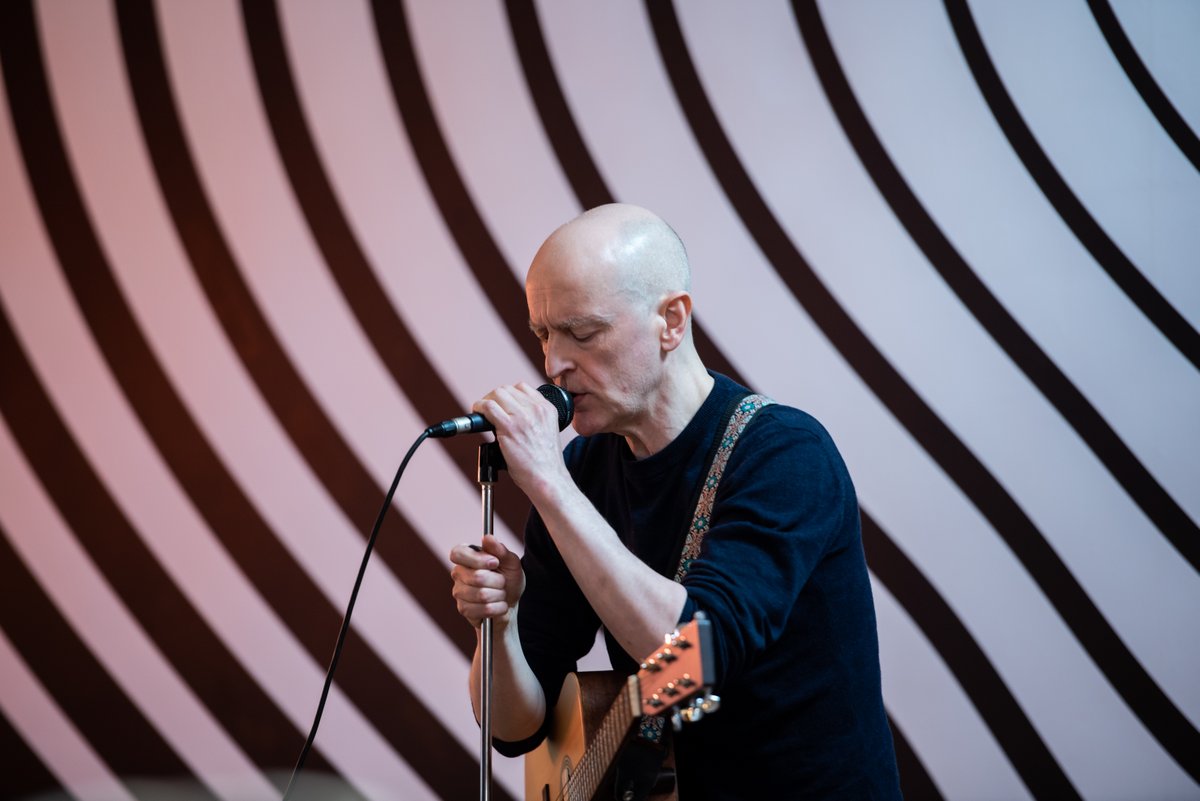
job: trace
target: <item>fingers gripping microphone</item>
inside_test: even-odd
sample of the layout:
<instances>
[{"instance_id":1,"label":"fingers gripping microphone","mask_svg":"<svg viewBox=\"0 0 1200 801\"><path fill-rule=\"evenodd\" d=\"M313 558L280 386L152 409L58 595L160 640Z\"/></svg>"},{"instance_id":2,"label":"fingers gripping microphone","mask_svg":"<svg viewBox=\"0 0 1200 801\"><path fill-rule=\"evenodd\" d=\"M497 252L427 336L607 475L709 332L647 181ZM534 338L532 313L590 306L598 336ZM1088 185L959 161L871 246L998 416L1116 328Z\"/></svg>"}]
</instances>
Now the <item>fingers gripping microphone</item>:
<instances>
[{"instance_id":1,"label":"fingers gripping microphone","mask_svg":"<svg viewBox=\"0 0 1200 801\"><path fill-rule=\"evenodd\" d=\"M572 422L574 411L572 394L557 385L549 384L544 384L538 387L538 392L549 401L556 409L558 416L558 430L563 431Z\"/></svg>"},{"instance_id":2,"label":"fingers gripping microphone","mask_svg":"<svg viewBox=\"0 0 1200 801\"><path fill-rule=\"evenodd\" d=\"M426 432L430 438L446 438L465 433L476 433L494 431L493 424L480 414L471 412L471 414L449 419L429 427ZM573 417L573 404L571 396L567 391L553 384L542 384L537 391L557 409L559 430L565 429L570 423Z\"/></svg>"}]
</instances>

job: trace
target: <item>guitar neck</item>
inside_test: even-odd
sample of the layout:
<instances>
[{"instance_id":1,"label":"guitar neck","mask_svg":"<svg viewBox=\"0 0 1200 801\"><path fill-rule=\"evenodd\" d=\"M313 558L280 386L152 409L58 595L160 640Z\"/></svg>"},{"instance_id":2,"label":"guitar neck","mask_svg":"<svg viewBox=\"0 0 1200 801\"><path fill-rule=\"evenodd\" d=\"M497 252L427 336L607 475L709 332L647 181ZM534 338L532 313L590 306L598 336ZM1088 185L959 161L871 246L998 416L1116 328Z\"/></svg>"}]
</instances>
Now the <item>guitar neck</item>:
<instances>
[{"instance_id":1,"label":"guitar neck","mask_svg":"<svg viewBox=\"0 0 1200 801\"><path fill-rule=\"evenodd\" d=\"M635 721L641 718L641 712L638 693L638 676L632 675L626 681L613 704L605 715L587 749L562 789L561 799L568 801L593 798Z\"/></svg>"}]
</instances>

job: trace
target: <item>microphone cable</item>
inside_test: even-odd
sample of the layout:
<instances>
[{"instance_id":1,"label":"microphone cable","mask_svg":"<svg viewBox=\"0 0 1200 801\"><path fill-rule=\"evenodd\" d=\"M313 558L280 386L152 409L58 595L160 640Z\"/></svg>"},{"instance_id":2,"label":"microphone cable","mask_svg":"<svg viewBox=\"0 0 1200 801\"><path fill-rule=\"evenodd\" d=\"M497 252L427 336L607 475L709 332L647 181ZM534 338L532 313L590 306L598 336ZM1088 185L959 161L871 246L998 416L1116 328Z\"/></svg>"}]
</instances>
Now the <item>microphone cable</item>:
<instances>
[{"instance_id":1,"label":"microphone cable","mask_svg":"<svg viewBox=\"0 0 1200 801\"><path fill-rule=\"evenodd\" d=\"M405 455L386 494L370 534L351 594L327 672L312 726L291 775L286 789L283 795L283 801L288 801L313 745L333 679L350 625L351 617L370 557L372 553L387 510L407 465L418 448L431 434L432 427L422 432Z\"/></svg>"},{"instance_id":2,"label":"microphone cable","mask_svg":"<svg viewBox=\"0 0 1200 801\"><path fill-rule=\"evenodd\" d=\"M369 560L387 511L406 467L420 445L429 437L442 438L462 433L488 431L494 430L489 422L482 415L472 414L443 422L425 429L412 445L404 457L386 494L371 531L351 594L327 672L313 723L283 795L283 801L288 801L313 745L339 660L350 625L351 617ZM572 396L565 390L552 384L543 384L537 391L556 408L558 415L558 427L561 432L572 421L574 412Z\"/></svg>"}]
</instances>

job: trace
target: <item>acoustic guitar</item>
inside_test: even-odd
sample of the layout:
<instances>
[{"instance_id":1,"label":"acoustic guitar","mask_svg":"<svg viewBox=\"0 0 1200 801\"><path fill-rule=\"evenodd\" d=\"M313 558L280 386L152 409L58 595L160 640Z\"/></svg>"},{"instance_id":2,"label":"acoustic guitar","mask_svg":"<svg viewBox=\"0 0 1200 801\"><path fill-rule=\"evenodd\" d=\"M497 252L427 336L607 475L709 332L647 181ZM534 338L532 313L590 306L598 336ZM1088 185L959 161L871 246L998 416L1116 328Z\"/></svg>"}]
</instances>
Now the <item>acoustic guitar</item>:
<instances>
[{"instance_id":1,"label":"acoustic guitar","mask_svg":"<svg viewBox=\"0 0 1200 801\"><path fill-rule=\"evenodd\" d=\"M540 747L525 757L526 801L589 801L614 798L615 758L635 734L643 716L668 716L676 729L718 709L720 699L709 692L713 679L710 622L699 612L694 620L679 630L665 637L663 646L647 657L636 674L626 677L610 672L568 674L553 714L550 734ZM668 773L662 774L651 795L652 801L676 801L672 758L669 752L663 764Z\"/></svg>"}]
</instances>

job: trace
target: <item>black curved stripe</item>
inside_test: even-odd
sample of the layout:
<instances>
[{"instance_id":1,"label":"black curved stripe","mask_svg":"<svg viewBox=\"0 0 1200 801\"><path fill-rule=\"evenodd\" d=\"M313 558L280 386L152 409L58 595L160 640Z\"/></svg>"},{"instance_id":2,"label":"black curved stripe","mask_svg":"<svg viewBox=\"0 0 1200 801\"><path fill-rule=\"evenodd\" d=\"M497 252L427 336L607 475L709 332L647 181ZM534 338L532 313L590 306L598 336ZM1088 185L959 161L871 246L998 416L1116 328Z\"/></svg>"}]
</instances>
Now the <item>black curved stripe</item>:
<instances>
[{"instance_id":1,"label":"black curved stripe","mask_svg":"<svg viewBox=\"0 0 1200 801\"><path fill-rule=\"evenodd\" d=\"M340 668L338 684L354 704L430 786L447 797L456 797L476 786L470 777L477 771L473 757L459 745L439 720L392 672L361 636L351 629ZM288 558L258 560L251 578L282 607L281 614L319 663L324 663L340 622L340 613L320 600L319 592L303 570ZM267 348L275 351L276 361L264 365L271 382L284 375L282 386L295 393L299 380L275 343L249 297L231 260L221 264L213 252L226 248L206 203L202 211L213 228L193 232L192 247L208 246L209 268L217 267L206 290L228 332L232 320L242 324L241 334L254 338L253 351L261 356ZM144 9L122 8L122 35L132 73L142 72L133 82L146 81L152 65L162 67L161 55L156 42L147 42L145 24L154 25L154 20L142 16ZM177 173L165 180L162 169L157 170L174 215L185 209L196 214L203 201L179 163L174 164ZM155 114L175 113L163 105L171 100L159 93L167 87L162 71L155 74L165 82L143 87L139 111L144 127ZM354 458L330 427L311 451L299 443L307 459L312 452L328 458L335 447L344 452L333 456L344 465ZM407 569L432 569L432 576L446 578L446 569L420 564L419 554L409 543L404 563ZM281 551L265 524L255 516L251 522L263 549ZM302 414L309 431L316 427L312 421L321 413L309 396L309 408L291 407ZM426 594L424 599L443 608L452 608L447 592ZM361 474L354 489L363 497L371 481L360 464L354 463ZM248 360L244 345L237 348L262 390L264 381ZM164 157L182 140L159 141L159 157ZM442 616L455 625L446 634L457 635L466 628L459 617ZM235 485L228 490L243 500L247 518L254 512ZM225 316L221 302L239 306L234 314ZM161 133L170 124L158 118L156 133ZM189 248L195 270L202 271L195 261L197 251ZM451 637L462 650L463 637ZM196 226L197 217L182 217ZM223 293L214 298L214 287ZM239 529L227 529L232 537ZM373 500L376 508L383 496ZM152 152L156 143L150 138Z\"/></svg>"},{"instance_id":2,"label":"black curved stripe","mask_svg":"<svg viewBox=\"0 0 1200 801\"><path fill-rule=\"evenodd\" d=\"M6 314L0 309L0 351L7 375L0 392L0 407L28 461L78 539L117 594L179 674L252 761L264 768L287 768L295 758L295 748L286 744L289 735L295 737L295 730L220 641L154 559L108 493L65 428L17 342Z\"/></svg>"},{"instance_id":3,"label":"black curved stripe","mask_svg":"<svg viewBox=\"0 0 1200 801\"><path fill-rule=\"evenodd\" d=\"M391 303L352 230L328 178L302 110L283 39L276 2L243 0L241 7L261 98L281 157L297 200L326 264L364 333L395 381L426 420L433 422L461 413L460 406ZM495 493L496 513L519 539L530 509L527 500L518 492ZM451 438L442 442L465 477L473 483L477 480L477 443L469 438Z\"/></svg>"},{"instance_id":4,"label":"black curved stripe","mask_svg":"<svg viewBox=\"0 0 1200 801\"><path fill-rule=\"evenodd\" d=\"M5 602L0 605L0 627L51 697L105 763L119 777L148 776L178 778L195 776L80 640L10 544L9 535L0 528L0 580L4 589ZM12 765L10 754L5 750L4 795L14 789L8 785L8 766ZM32 770L26 781L37 781L39 777ZM122 732L120 737L110 736L113 731Z\"/></svg>"},{"instance_id":5,"label":"black curved stripe","mask_svg":"<svg viewBox=\"0 0 1200 801\"><path fill-rule=\"evenodd\" d=\"M533 0L506 0L505 5L511 33L526 82L543 126L560 166L582 210L617 202L584 141L559 82L556 71L547 49L544 36ZM705 365L747 386L746 381L716 345L698 319L693 317L693 339Z\"/></svg>"},{"instance_id":6,"label":"black curved stripe","mask_svg":"<svg viewBox=\"0 0 1200 801\"><path fill-rule=\"evenodd\" d=\"M1056 791L1055 797L1073 797L1073 791L1064 794L1060 790L1071 787L1032 726L975 641L933 587L873 519L863 511L864 542L873 570L909 615L915 619L990 726L993 733L1028 784ZM556 76L532 0L506 0L510 27L529 89L562 168L581 205L586 208L613 202L612 196L583 140ZM914 752L893 724L905 798L939 798L938 792ZM750 386L697 322L693 323L693 337L705 364L746 386ZM968 671L980 674L974 680Z\"/></svg>"},{"instance_id":7,"label":"black curved stripe","mask_svg":"<svg viewBox=\"0 0 1200 801\"><path fill-rule=\"evenodd\" d=\"M586 144L571 112L547 49L544 36L533 0L506 0L505 6L510 29L525 80L545 131L561 168L581 208L585 210L616 202ZM704 363L709 367L747 386L734 367L720 351L696 318L693 318L693 339Z\"/></svg>"},{"instance_id":8,"label":"black curved stripe","mask_svg":"<svg viewBox=\"0 0 1200 801\"><path fill-rule=\"evenodd\" d=\"M191 156L166 73L153 3L148 0L123 0L117 4L120 34L137 113L162 193L192 267L218 319L259 390L309 466L365 539L385 494L336 429L289 360L246 285L207 198ZM395 506L390 508L376 550L422 608L465 656L474 650L474 636L450 603L448 571Z\"/></svg>"},{"instance_id":9,"label":"black curved stripe","mask_svg":"<svg viewBox=\"0 0 1200 801\"><path fill-rule=\"evenodd\" d=\"M18 733L9 719L0 711L0 753L5 755L6 768L4 782L4 790L15 798L62 796L66 792L58 779Z\"/></svg>"},{"instance_id":10,"label":"black curved stripe","mask_svg":"<svg viewBox=\"0 0 1200 801\"><path fill-rule=\"evenodd\" d=\"M943 0L958 42L972 74L994 117L1029 173L1063 220L1100 266L1152 323L1195 367L1200 368L1200 335L1157 289L1150 283L1090 214L1055 168L1023 119L991 61L965 0Z\"/></svg>"},{"instance_id":11,"label":"black curved stripe","mask_svg":"<svg viewBox=\"0 0 1200 801\"><path fill-rule=\"evenodd\" d=\"M1016 556L1112 686L1156 738L1177 760L1200 751L1200 736L1145 671L1019 505L874 346L827 289L792 242L758 192L721 127L700 83L670 3L645 3L666 68L694 134L710 166L744 225L811 319L894 416L975 505ZM1200 764L1185 764L1185 769L1200 779Z\"/></svg>"},{"instance_id":12,"label":"black curved stripe","mask_svg":"<svg viewBox=\"0 0 1200 801\"><path fill-rule=\"evenodd\" d=\"M431 105L411 38L402 0L371 0L378 41L396 106L429 190L462 255L515 341L540 374L544 360L539 343L529 334L527 308L523 288L516 279L475 205L450 153Z\"/></svg>"},{"instance_id":13,"label":"black curved stripe","mask_svg":"<svg viewBox=\"0 0 1200 801\"><path fill-rule=\"evenodd\" d=\"M614 195L609 189L587 147L571 113L548 52L540 22L533 0L506 0L505 5L510 30L523 72L542 125L553 148L559 163L583 209L589 209L614 202Z\"/></svg>"},{"instance_id":14,"label":"black curved stripe","mask_svg":"<svg viewBox=\"0 0 1200 801\"><path fill-rule=\"evenodd\" d=\"M545 43L544 36L533 0L506 0L505 5L510 30L526 82L543 126L560 166L581 208L585 210L616 202L586 144L570 109ZM693 339L703 362L709 367L747 386L745 380L708 335L698 318L693 318Z\"/></svg>"},{"instance_id":15,"label":"black curved stripe","mask_svg":"<svg viewBox=\"0 0 1200 801\"><path fill-rule=\"evenodd\" d=\"M40 477L84 546L181 675L253 761L263 766L289 766L295 753L278 742L294 730L280 710L271 703L153 558L86 462L59 419L15 339L6 316L1 315L6 379L0 392L7 417L11 408L14 431ZM0 44L12 118L39 209L60 264L91 327L108 352L135 355L149 350L124 309L71 173L49 98L31 4L7 3L0 14ZM109 362L125 386L149 386L153 377L149 370L132 375L124 359ZM159 419L152 400L142 421L152 429Z\"/></svg>"},{"instance_id":16,"label":"black curved stripe","mask_svg":"<svg viewBox=\"0 0 1200 801\"><path fill-rule=\"evenodd\" d=\"M1180 150L1196 169L1200 171L1200 140L1162 90L1140 57L1125 33L1110 5L1106 0L1087 0L1088 6L1111 50L1135 88L1155 117Z\"/></svg>"},{"instance_id":17,"label":"black curved stripe","mask_svg":"<svg viewBox=\"0 0 1200 801\"><path fill-rule=\"evenodd\" d=\"M1200 529L1155 479L1088 400L989 291L938 226L892 162L858 102L837 57L815 0L793 0L792 8L804 42L822 86L849 141L880 192L912 238L949 287L1023 373L1035 384L1165 537L1196 570L1200 571Z\"/></svg>"},{"instance_id":18,"label":"black curved stripe","mask_svg":"<svg viewBox=\"0 0 1200 801\"><path fill-rule=\"evenodd\" d=\"M983 651L948 604L906 555L869 515L862 513L863 542L871 569L908 613L937 652L975 707L1022 780L1035 798L1056 799L1080 798L1079 794L1059 765Z\"/></svg>"},{"instance_id":19,"label":"black curved stripe","mask_svg":"<svg viewBox=\"0 0 1200 801\"><path fill-rule=\"evenodd\" d=\"M54 189L59 216L47 224L59 253L68 282L109 365L154 443L210 528L250 580L318 664L325 664L333 637L340 624L340 611L328 604L314 582L277 539L208 444L152 354L111 275L111 271L82 212L80 197L62 160ZM343 675L347 695L382 734L414 764L467 770L475 763L357 633L351 632ZM256 686L257 699L220 704L226 681L218 670L200 675L208 685L202 693L255 763L278 774L292 766L302 738ZM43 127L36 132L43 143L60 141L60 132ZM65 157L62 152L41 154L44 173L52 159ZM456 753L459 764L450 765L430 757ZM424 778L452 788L455 784L436 774ZM323 755L314 763L317 770L330 770ZM395 706L385 710L378 699L388 697ZM35 184L44 185L43 174L34 173ZM421 723L419 737L411 722Z\"/></svg>"},{"instance_id":20,"label":"black curved stripe","mask_svg":"<svg viewBox=\"0 0 1200 801\"><path fill-rule=\"evenodd\" d=\"M526 82L543 126L560 166L583 210L616 202L585 142L557 78L557 73L548 52L540 22L533 0L506 0L505 5L511 33ZM749 387L747 382L711 339L698 319L693 318L693 336L696 347L705 365Z\"/></svg>"},{"instance_id":21,"label":"black curved stripe","mask_svg":"<svg viewBox=\"0 0 1200 801\"><path fill-rule=\"evenodd\" d=\"M888 721L891 728L899 773L902 797L907 801L943 801L943 797L922 762L893 718L889 714Z\"/></svg>"}]
</instances>

